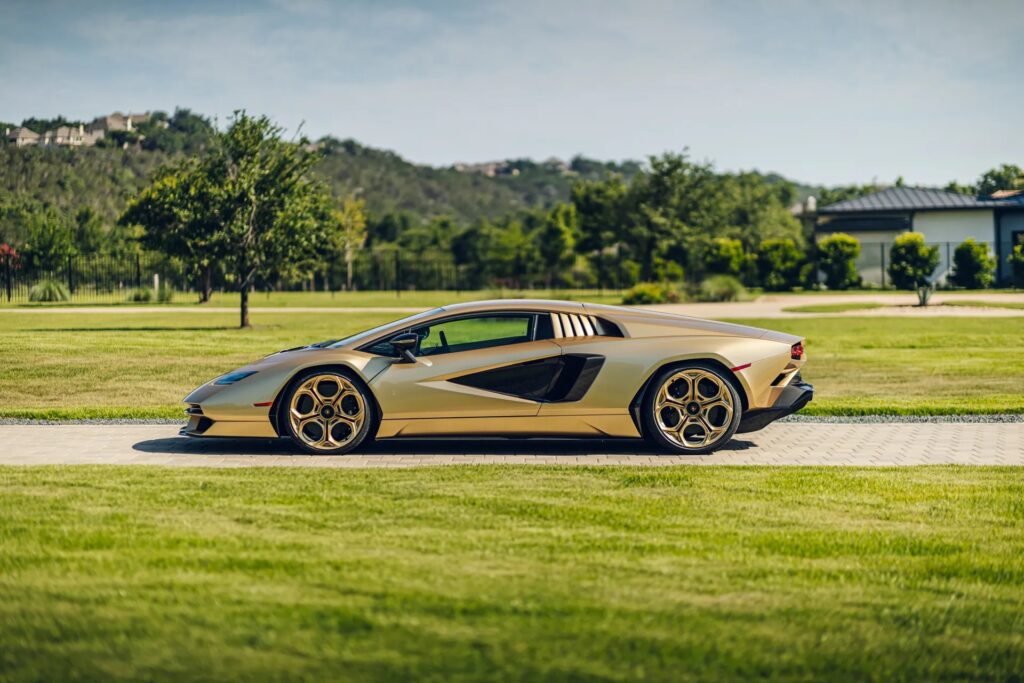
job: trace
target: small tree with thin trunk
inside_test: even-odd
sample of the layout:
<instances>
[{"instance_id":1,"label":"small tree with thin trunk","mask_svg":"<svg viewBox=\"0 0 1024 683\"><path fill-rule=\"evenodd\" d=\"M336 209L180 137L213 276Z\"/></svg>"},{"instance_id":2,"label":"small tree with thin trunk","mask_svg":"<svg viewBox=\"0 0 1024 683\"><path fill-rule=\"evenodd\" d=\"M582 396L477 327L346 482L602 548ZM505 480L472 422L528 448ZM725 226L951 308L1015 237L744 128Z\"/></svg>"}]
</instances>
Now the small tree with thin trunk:
<instances>
[{"instance_id":1,"label":"small tree with thin trunk","mask_svg":"<svg viewBox=\"0 0 1024 683\"><path fill-rule=\"evenodd\" d=\"M939 248L935 246L927 246L922 233L908 232L896 237L890 251L890 263L888 270L893 285L898 289L915 290L918 296L920 306L927 306L934 286L931 278L939 262Z\"/></svg>"},{"instance_id":2,"label":"small tree with thin trunk","mask_svg":"<svg viewBox=\"0 0 1024 683\"><path fill-rule=\"evenodd\" d=\"M346 281L347 289L351 292L353 285L353 268L356 252L364 246L367 236L367 225L364 200L351 197L344 200L340 209L336 210L332 213L334 224L331 238L334 253L342 256L346 266Z\"/></svg>"}]
</instances>

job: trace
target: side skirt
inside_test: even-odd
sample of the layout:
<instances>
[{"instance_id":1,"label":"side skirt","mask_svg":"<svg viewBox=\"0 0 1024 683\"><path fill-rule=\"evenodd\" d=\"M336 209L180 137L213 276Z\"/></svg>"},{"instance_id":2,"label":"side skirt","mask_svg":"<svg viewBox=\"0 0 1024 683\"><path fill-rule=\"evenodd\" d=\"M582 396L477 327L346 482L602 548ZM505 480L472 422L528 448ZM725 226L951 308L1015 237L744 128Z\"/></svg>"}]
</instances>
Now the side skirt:
<instances>
[{"instance_id":1,"label":"side skirt","mask_svg":"<svg viewBox=\"0 0 1024 683\"><path fill-rule=\"evenodd\" d=\"M377 434L378 439L400 437L425 436L503 436L507 437L546 436L626 438L639 438L640 435L628 413L612 415L550 416L489 417L402 419L382 419Z\"/></svg>"}]
</instances>

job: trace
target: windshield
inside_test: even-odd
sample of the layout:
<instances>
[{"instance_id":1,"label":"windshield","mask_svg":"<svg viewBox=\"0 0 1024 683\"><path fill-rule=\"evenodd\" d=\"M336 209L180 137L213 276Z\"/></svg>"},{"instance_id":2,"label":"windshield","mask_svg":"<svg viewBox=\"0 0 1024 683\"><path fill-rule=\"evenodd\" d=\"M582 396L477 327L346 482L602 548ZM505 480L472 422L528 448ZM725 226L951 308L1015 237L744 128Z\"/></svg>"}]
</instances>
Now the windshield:
<instances>
[{"instance_id":1,"label":"windshield","mask_svg":"<svg viewBox=\"0 0 1024 683\"><path fill-rule=\"evenodd\" d=\"M434 315L442 310L441 308L436 308L422 312L403 318L381 325L340 340L322 344L331 348L335 348L349 346L371 338L393 327L400 329L425 318Z\"/></svg>"}]
</instances>

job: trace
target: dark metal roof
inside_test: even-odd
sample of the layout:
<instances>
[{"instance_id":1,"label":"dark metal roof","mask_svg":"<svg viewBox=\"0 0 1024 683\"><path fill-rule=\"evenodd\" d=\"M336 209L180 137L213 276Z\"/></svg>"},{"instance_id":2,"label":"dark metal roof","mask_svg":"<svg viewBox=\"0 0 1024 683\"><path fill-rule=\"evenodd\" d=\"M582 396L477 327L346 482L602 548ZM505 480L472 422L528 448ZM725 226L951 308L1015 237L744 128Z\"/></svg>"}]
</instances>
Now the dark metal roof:
<instances>
[{"instance_id":1,"label":"dark metal roof","mask_svg":"<svg viewBox=\"0 0 1024 683\"><path fill-rule=\"evenodd\" d=\"M818 214L834 214L860 212L883 212L925 210L973 209L986 209L1010 207L1024 207L1024 195L998 199L974 197L944 190L907 187L892 187L863 197L842 201L822 207L818 210Z\"/></svg>"}]
</instances>

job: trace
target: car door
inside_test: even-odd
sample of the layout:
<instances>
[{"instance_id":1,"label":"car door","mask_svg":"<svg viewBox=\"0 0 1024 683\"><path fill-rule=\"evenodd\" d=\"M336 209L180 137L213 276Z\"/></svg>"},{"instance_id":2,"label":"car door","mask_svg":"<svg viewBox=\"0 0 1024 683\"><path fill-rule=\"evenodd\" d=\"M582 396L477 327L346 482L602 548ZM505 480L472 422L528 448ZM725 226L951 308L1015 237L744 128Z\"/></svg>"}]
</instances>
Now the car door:
<instances>
[{"instance_id":1,"label":"car door","mask_svg":"<svg viewBox=\"0 0 1024 683\"><path fill-rule=\"evenodd\" d=\"M541 403L530 398L531 384L546 385L545 370L546 359L557 359L561 352L559 346L550 340L550 333L538 328L538 315L534 312L507 311L470 314L437 320L410 330L419 336L414 362L398 359L371 380L371 384L386 419L536 416ZM386 339L370 348L371 352L388 353Z\"/></svg>"}]
</instances>

